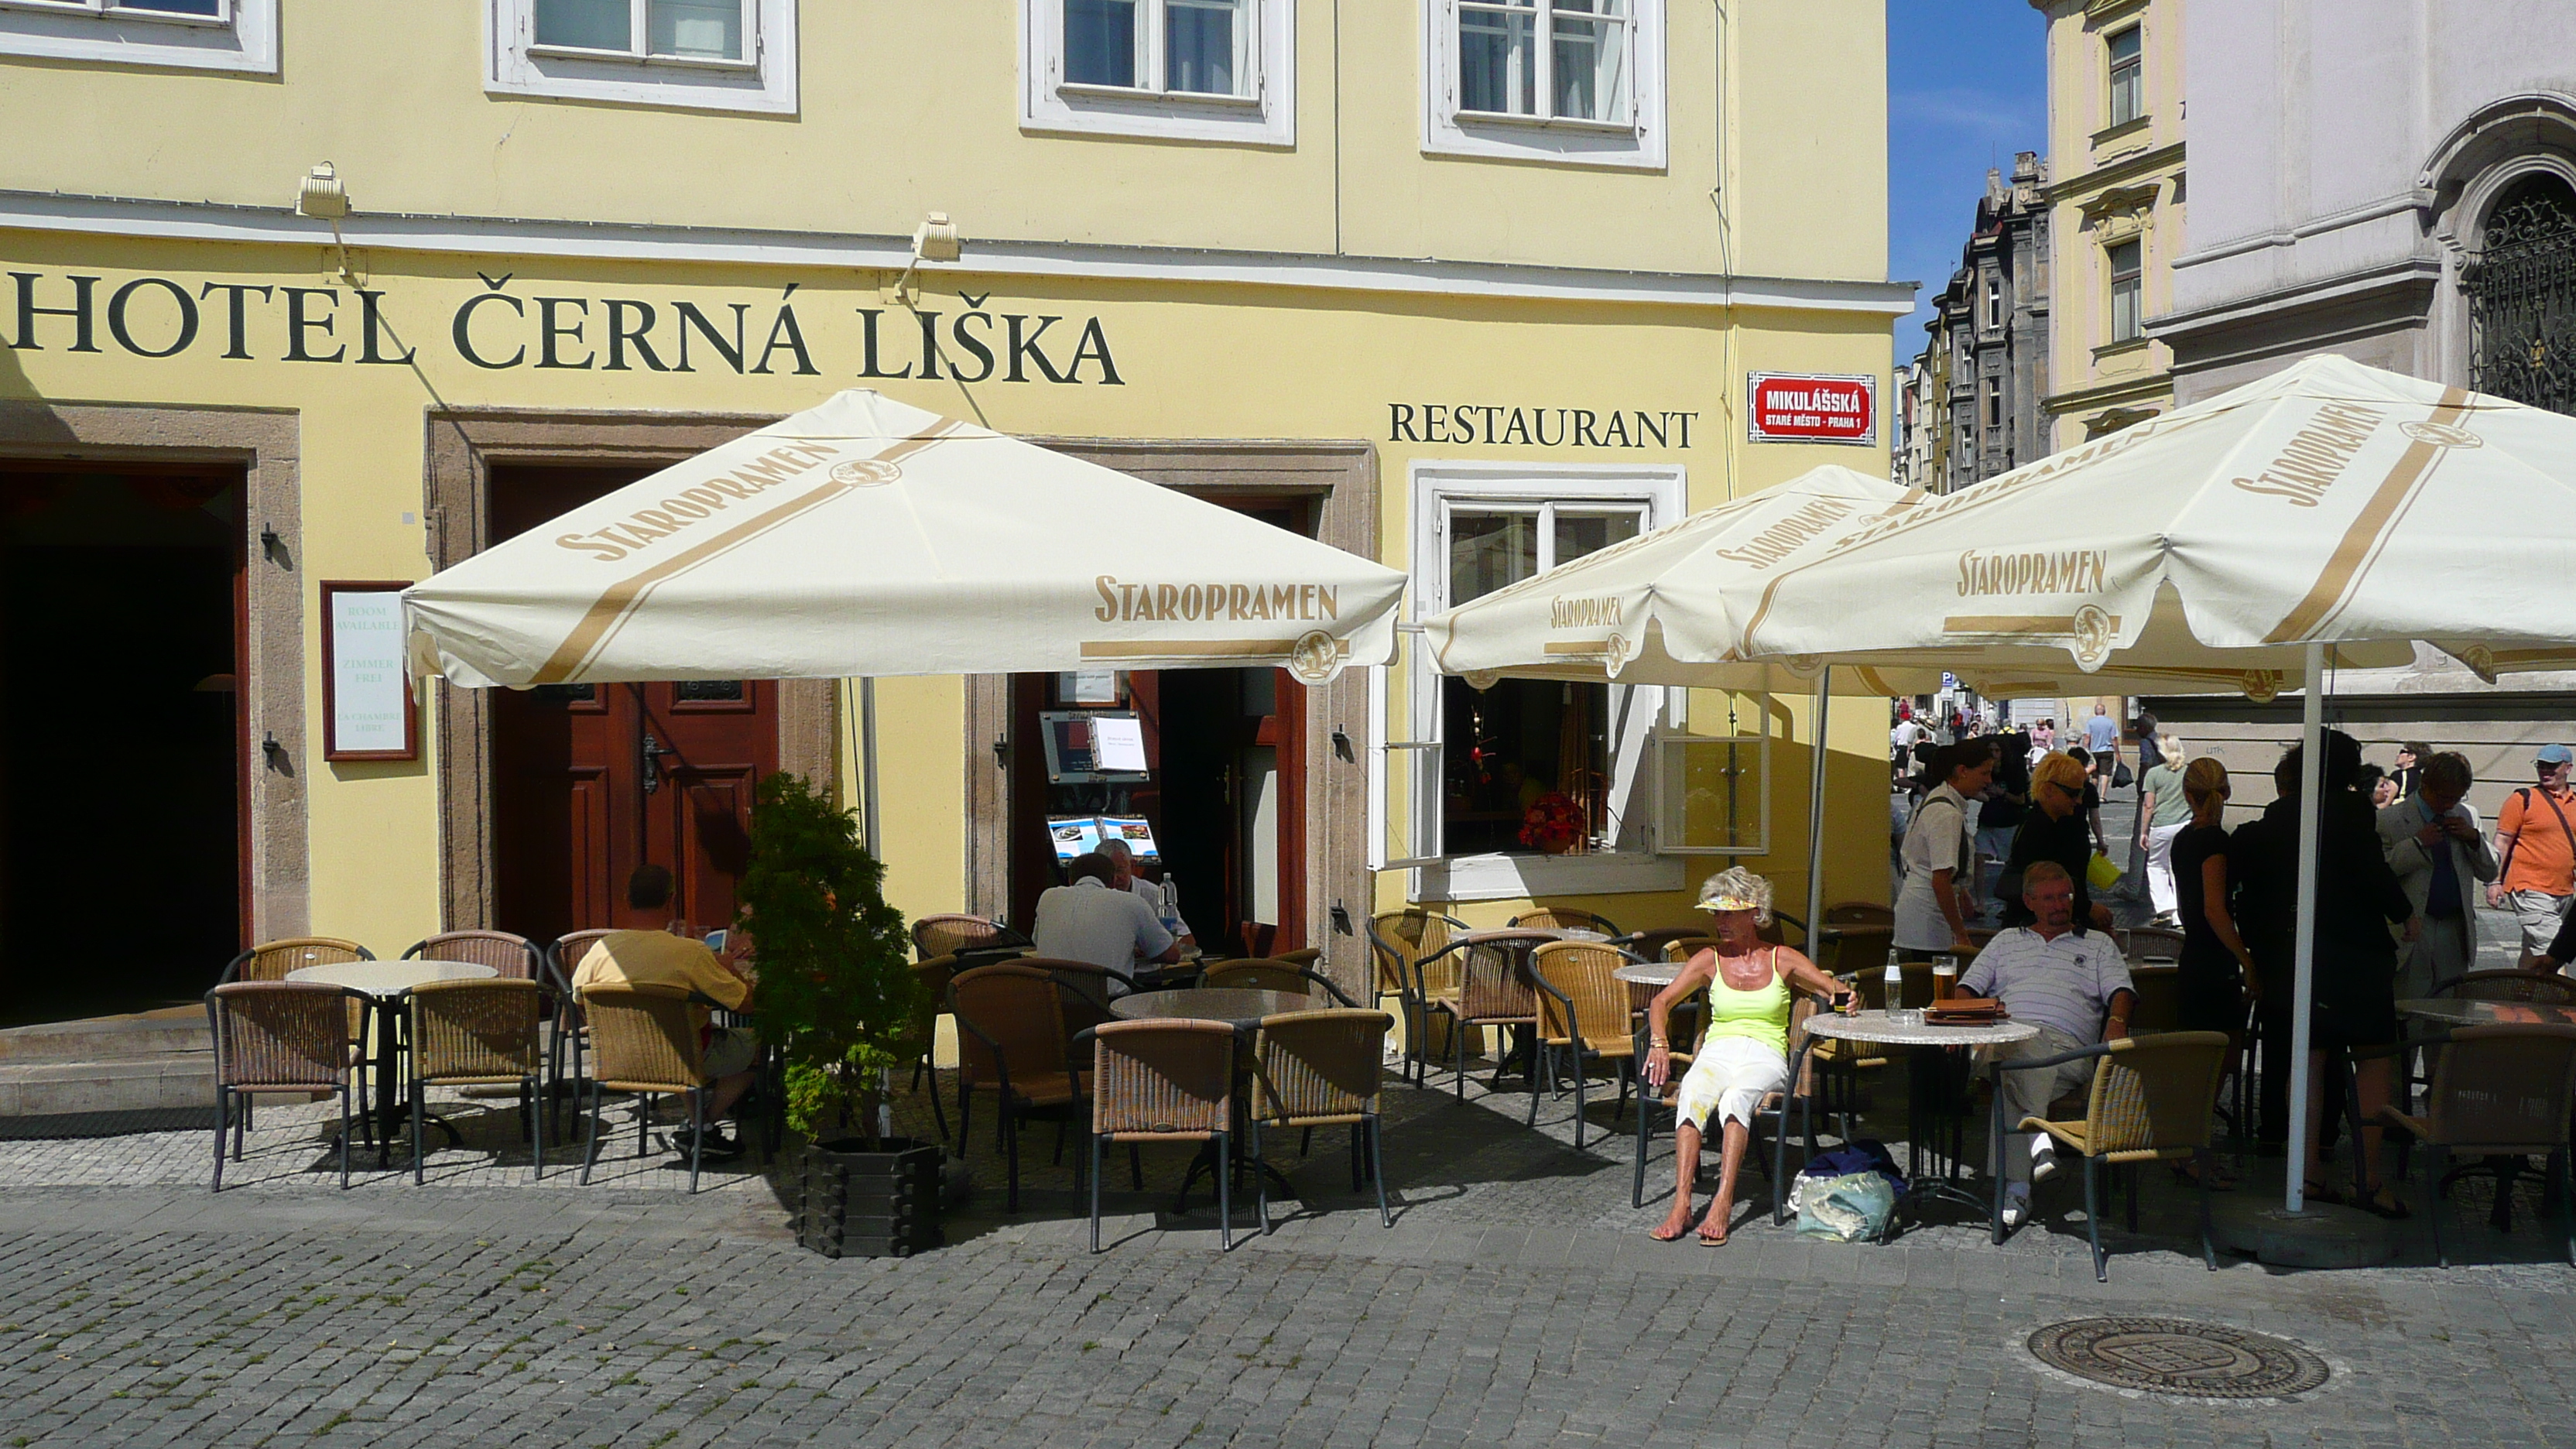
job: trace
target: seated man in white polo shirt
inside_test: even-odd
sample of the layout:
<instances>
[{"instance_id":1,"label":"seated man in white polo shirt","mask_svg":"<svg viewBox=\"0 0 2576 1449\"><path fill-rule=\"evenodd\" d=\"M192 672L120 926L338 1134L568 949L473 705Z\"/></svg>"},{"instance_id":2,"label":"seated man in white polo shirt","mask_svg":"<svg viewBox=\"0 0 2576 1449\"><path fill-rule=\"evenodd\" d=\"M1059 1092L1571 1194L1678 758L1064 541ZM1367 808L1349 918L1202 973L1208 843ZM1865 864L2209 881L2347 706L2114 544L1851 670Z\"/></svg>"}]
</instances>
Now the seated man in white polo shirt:
<instances>
[{"instance_id":1,"label":"seated man in white polo shirt","mask_svg":"<svg viewBox=\"0 0 2576 1449\"><path fill-rule=\"evenodd\" d=\"M2000 931L1978 955L1957 984L1961 995L1999 997L2013 1020L2037 1027L2036 1037L1997 1050L2005 1061L2050 1057L2125 1036L2136 998L2125 962L2107 932L2073 933L2074 882L2061 864L2041 860L2024 870L2023 899L2035 917L2032 925ZM2043 1134L2008 1133L2010 1141L1992 1145L1990 1161L1999 1162L2007 1176L2004 1216L2007 1226L2017 1226L2027 1218L2031 1182L2049 1176L2057 1167L2050 1138ZM2060 1094L2090 1083L2094 1062L2081 1059L2051 1069L2001 1073L2003 1116L2008 1129L2027 1117L2041 1115Z\"/></svg>"},{"instance_id":2,"label":"seated man in white polo shirt","mask_svg":"<svg viewBox=\"0 0 2576 1449\"><path fill-rule=\"evenodd\" d=\"M1179 960L1179 946L1143 899L1129 891L1112 888L1113 866L1103 855L1093 851L1068 862L1069 885L1044 891L1037 902L1033 939L1036 956L1096 964L1110 972L1112 995L1122 995L1132 988L1137 961L1167 964Z\"/></svg>"}]
</instances>

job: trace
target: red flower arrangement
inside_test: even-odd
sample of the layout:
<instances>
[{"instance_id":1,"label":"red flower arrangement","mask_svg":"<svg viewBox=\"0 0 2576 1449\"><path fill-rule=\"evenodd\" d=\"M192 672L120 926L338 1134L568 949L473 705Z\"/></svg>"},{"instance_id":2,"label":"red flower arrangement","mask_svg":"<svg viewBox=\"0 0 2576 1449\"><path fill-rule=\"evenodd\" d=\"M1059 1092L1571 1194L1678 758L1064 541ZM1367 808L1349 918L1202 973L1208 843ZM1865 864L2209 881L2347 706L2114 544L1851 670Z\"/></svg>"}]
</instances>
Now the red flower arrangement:
<instances>
[{"instance_id":1,"label":"red flower arrangement","mask_svg":"<svg viewBox=\"0 0 2576 1449\"><path fill-rule=\"evenodd\" d=\"M1571 798L1561 792L1549 792L1538 797L1525 814L1518 838L1521 843L1551 854L1566 853L1581 843L1587 834L1587 822L1582 811Z\"/></svg>"}]
</instances>

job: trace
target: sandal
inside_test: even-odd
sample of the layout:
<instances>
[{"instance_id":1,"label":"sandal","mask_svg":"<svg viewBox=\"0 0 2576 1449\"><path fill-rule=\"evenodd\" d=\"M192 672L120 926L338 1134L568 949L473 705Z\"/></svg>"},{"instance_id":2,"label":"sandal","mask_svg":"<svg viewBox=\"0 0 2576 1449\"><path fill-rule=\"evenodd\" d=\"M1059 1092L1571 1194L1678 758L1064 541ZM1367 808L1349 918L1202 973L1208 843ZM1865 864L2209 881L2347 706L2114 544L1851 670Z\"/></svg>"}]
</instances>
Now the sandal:
<instances>
[{"instance_id":1,"label":"sandal","mask_svg":"<svg viewBox=\"0 0 2576 1449\"><path fill-rule=\"evenodd\" d=\"M2305 1201L2331 1205L2349 1205L2349 1194L2329 1183L2321 1183L2313 1179L2307 1179L2303 1181L2302 1196Z\"/></svg>"},{"instance_id":2,"label":"sandal","mask_svg":"<svg viewBox=\"0 0 2576 1449\"><path fill-rule=\"evenodd\" d=\"M2352 1199L2349 1205L2388 1221L2403 1221L2411 1218L2411 1211L2403 1201L2395 1197L2384 1184L2374 1185L2367 1196Z\"/></svg>"},{"instance_id":3,"label":"sandal","mask_svg":"<svg viewBox=\"0 0 2576 1449\"><path fill-rule=\"evenodd\" d=\"M2238 1181L2213 1163L2209 1168L2206 1189L2211 1192L2228 1192L2237 1189ZM2171 1170L2177 1181L2186 1186L2201 1186L2201 1175L2194 1164L2187 1162L2171 1163Z\"/></svg>"}]
</instances>

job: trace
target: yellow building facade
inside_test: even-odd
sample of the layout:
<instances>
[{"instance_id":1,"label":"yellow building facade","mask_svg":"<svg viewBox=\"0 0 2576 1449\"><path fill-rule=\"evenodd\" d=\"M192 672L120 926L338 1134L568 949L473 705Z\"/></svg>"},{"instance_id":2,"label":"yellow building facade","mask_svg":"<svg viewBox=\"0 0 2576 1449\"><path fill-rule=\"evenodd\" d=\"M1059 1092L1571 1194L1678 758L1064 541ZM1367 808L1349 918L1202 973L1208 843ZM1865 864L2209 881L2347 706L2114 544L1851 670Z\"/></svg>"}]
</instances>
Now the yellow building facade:
<instances>
[{"instance_id":1,"label":"yellow building facade","mask_svg":"<svg viewBox=\"0 0 2576 1449\"><path fill-rule=\"evenodd\" d=\"M2172 349L2146 335L2144 321L2171 309L2170 261L2185 250L2183 0L2031 0L2046 19L2052 254L2049 393L2045 400L2057 449L2073 447L2172 408Z\"/></svg>"},{"instance_id":2,"label":"yellow building facade","mask_svg":"<svg viewBox=\"0 0 2576 1449\"><path fill-rule=\"evenodd\" d=\"M1706 858L1660 825L1760 855L1789 901L1804 891L1806 702L1610 691L1455 706L1411 658L1307 692L1264 671L913 679L800 681L477 692L432 685L411 725L364 711L382 593L660 467L852 386L1033 438L1372 556L1415 576L1415 612L1829 461L1883 471L1886 445L1749 441L1744 398L1752 374L1864 376L1887 402L1887 328L1911 297L1885 280L1883 30L1874 4L1327 4L1279 0L865 8L778 0L481 0L388 18L258 0L131 0L124 6L0 11L0 127L25 140L0 173L0 660L23 752L0 775L0 823L16 852L64 862L13 881L0 928L11 1015L193 996L239 943L309 933L357 938L385 956L439 929L624 925L623 874L649 860L679 873L679 914L704 927L729 918L751 780L788 767L862 800L870 735L889 896L909 917L960 910L1024 920L1054 869L1049 820L1123 811L1152 817L1192 926L1231 945L1247 921L1365 972L1367 915L1415 899L1495 922L1536 900L1582 903L1633 926L1677 924ZM114 973L67 996L19 948L40 921L132 902L138 880L175 905ZM1831 894L1875 898L1885 887L1875 711L1841 713ZM1052 717L1134 713L1157 756L1152 781L1115 789L1054 778L1041 747ZM1544 856L1501 839L1528 781L1576 795L1592 817L1577 853ZM1713 757L1732 795L1723 819L1662 797ZM964 234L959 260L915 262L913 236L935 211ZM49 716L42 693L110 684L102 700ZM1739 737L1715 756L1665 739Z\"/></svg>"}]
</instances>

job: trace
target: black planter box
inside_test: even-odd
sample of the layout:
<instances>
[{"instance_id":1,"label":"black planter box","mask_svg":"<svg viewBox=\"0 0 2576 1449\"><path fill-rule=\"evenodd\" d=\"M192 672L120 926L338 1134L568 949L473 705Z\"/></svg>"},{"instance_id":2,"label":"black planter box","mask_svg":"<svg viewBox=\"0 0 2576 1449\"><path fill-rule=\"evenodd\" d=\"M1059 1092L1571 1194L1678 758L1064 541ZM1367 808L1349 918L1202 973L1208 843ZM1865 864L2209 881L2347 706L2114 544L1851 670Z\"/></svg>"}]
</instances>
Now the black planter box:
<instances>
[{"instance_id":1,"label":"black planter box","mask_svg":"<svg viewBox=\"0 0 2576 1449\"><path fill-rule=\"evenodd\" d=\"M902 1138L884 1138L880 1150L866 1150L866 1139L853 1137L809 1146L802 1162L798 1244L825 1256L905 1257L939 1245L940 1173L943 1153L939 1145Z\"/></svg>"}]
</instances>

